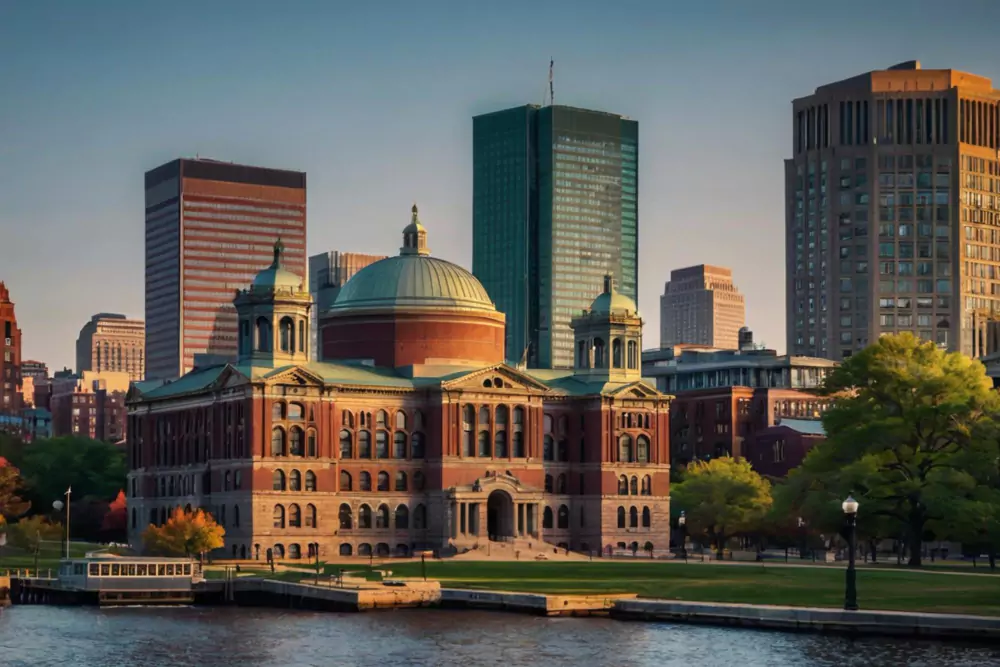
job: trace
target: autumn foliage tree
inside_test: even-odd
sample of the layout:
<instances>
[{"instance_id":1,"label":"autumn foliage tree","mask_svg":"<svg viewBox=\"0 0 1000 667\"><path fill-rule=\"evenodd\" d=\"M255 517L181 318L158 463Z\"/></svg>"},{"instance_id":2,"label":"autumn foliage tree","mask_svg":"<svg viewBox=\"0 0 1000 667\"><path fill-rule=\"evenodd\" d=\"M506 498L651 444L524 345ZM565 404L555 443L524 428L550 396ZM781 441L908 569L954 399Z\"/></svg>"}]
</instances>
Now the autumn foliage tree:
<instances>
[{"instance_id":1,"label":"autumn foliage tree","mask_svg":"<svg viewBox=\"0 0 1000 667\"><path fill-rule=\"evenodd\" d=\"M19 496L22 482L18 469L8 463L6 459L0 457L0 525L9 522L25 513L31 505Z\"/></svg>"},{"instance_id":2,"label":"autumn foliage tree","mask_svg":"<svg viewBox=\"0 0 1000 667\"><path fill-rule=\"evenodd\" d=\"M127 500L124 491L120 490L115 500L111 502L105 515L104 515L101 527L101 534L107 539L111 541L124 541L127 533L128 522L127 519Z\"/></svg>"},{"instance_id":3,"label":"autumn foliage tree","mask_svg":"<svg viewBox=\"0 0 1000 667\"><path fill-rule=\"evenodd\" d=\"M186 556L197 555L220 548L224 545L225 529L217 523L211 515L200 509L188 512L180 508L176 508L166 522L161 526L150 524L143 534L143 543L147 552L171 556Z\"/></svg>"}]
</instances>

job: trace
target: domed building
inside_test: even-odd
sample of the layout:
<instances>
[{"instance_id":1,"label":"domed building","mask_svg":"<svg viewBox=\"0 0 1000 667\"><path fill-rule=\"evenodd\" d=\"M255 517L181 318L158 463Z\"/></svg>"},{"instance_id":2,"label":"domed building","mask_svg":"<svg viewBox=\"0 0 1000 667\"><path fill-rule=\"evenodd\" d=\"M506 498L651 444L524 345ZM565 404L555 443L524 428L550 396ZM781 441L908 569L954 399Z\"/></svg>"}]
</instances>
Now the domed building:
<instances>
[{"instance_id":1,"label":"domed building","mask_svg":"<svg viewBox=\"0 0 1000 667\"><path fill-rule=\"evenodd\" d=\"M136 383L129 394L129 532L135 546L148 523L162 524L174 507L205 507L227 528L221 556L250 559L277 559L408 556L426 548L445 556L493 543L493 554L528 558L553 547L594 554L667 552L669 535L669 399L640 377L641 319L633 301L616 291L610 275L590 308L572 321L577 351L574 370L519 369L504 363L504 319L479 281L465 269L430 255L427 232L414 205L399 255L374 263L352 277L319 320L322 362L310 359L310 297L300 277L284 268L281 241L275 244L274 262L233 298L239 321L239 356L234 362L196 368L172 383Z\"/></svg>"}]
</instances>

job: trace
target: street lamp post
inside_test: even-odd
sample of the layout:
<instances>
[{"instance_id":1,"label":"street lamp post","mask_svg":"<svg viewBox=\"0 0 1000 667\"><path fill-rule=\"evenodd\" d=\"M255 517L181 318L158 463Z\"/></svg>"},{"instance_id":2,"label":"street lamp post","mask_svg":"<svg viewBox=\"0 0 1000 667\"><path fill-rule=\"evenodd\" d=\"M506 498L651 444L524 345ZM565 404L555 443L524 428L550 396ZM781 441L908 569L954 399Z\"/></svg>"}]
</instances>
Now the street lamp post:
<instances>
[{"instance_id":1,"label":"street lamp post","mask_svg":"<svg viewBox=\"0 0 1000 667\"><path fill-rule=\"evenodd\" d=\"M682 556L684 560L686 564L688 560L686 546L686 519L685 512L681 510L678 520L678 525L680 529L681 537L681 544Z\"/></svg>"},{"instance_id":2,"label":"street lamp post","mask_svg":"<svg viewBox=\"0 0 1000 667\"><path fill-rule=\"evenodd\" d=\"M846 575L845 610L854 611L858 610L856 583L855 552L856 544L856 522L859 504L850 494L847 499L842 502L842 509L847 520L848 556L848 564Z\"/></svg>"},{"instance_id":3,"label":"street lamp post","mask_svg":"<svg viewBox=\"0 0 1000 667\"><path fill-rule=\"evenodd\" d=\"M797 524L799 529L800 537L800 560L803 560L805 557L806 546L805 527L806 523L802 517L798 517Z\"/></svg>"},{"instance_id":4,"label":"street lamp post","mask_svg":"<svg viewBox=\"0 0 1000 667\"><path fill-rule=\"evenodd\" d=\"M65 504L60 500L53 501L52 506L58 512L62 510L64 506L66 510L65 547L65 556L68 560L70 556L70 492L68 489L66 493L66 502Z\"/></svg>"},{"instance_id":5,"label":"street lamp post","mask_svg":"<svg viewBox=\"0 0 1000 667\"><path fill-rule=\"evenodd\" d=\"M423 580L425 581L427 580L426 569L426 551L421 551L421 568Z\"/></svg>"}]
</instances>

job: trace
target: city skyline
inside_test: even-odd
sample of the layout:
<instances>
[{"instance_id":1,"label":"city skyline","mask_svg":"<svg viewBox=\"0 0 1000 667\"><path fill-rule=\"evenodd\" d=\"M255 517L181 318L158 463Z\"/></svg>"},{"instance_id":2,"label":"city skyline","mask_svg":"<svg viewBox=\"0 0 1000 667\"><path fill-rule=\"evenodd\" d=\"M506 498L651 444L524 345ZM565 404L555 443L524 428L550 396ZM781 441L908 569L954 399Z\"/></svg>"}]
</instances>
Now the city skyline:
<instances>
[{"instance_id":1,"label":"city skyline","mask_svg":"<svg viewBox=\"0 0 1000 667\"><path fill-rule=\"evenodd\" d=\"M398 211L416 199L436 227L436 254L471 269L471 116L500 108L544 100L550 56L555 58L555 103L616 111L641 121L643 142L639 285L646 348L657 345L657 299L670 269L705 262L733 267L747 297L747 322L769 346L784 349L783 161L790 153L791 100L821 84L917 58L928 68L956 68L1000 81L1000 71L987 52L975 48L1000 10L987 2L961 15L938 16L911 2L905 15L893 6L856 5L869 20L858 26L852 10L830 17L811 7L790 12L791 5L762 10L722 4L680 11L638 5L621 10L609 26L595 3L581 3L571 20L554 8L531 8L536 20L524 27L510 7L478 14L401 6L381 10L273 14L253 8L235 14L217 6L204 11L197 27L188 23L182 2L168 9L109 4L99 13L67 3L7 8L0 26L0 58L23 65L0 72L0 87L15 92L0 131L6 153L0 175L0 265L24 332L23 355L59 368L73 365L75 329L95 311L143 316L142 196L138 186L144 172L179 155L205 155L241 163L300 170L309 174L310 255L333 248L390 255L396 247ZM818 59L788 57L793 53L825 50L834 55ZM54 24L43 16L56 4L64 20ZM257 48L250 54L233 46L245 44L249 34ZM703 40L706 29L726 39ZM938 33L964 36L948 43ZM729 173L724 183L707 175Z\"/></svg>"}]
</instances>

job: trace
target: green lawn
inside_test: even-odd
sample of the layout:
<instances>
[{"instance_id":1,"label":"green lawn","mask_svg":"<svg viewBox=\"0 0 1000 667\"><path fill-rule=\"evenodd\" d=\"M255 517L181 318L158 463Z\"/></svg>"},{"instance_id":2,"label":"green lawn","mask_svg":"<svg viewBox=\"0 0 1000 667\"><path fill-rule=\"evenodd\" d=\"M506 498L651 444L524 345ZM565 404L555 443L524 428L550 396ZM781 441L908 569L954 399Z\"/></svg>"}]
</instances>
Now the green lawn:
<instances>
[{"instance_id":1,"label":"green lawn","mask_svg":"<svg viewBox=\"0 0 1000 667\"><path fill-rule=\"evenodd\" d=\"M0 572L17 569L34 569L36 560L33 552L29 552L9 546L0 548ZM58 569L60 560L64 553L64 545L57 543L47 543L41 546L38 556L38 568L43 571L50 569L54 570ZM104 550L105 546L99 544L82 542L71 542L70 554L73 557L83 557L87 552Z\"/></svg>"},{"instance_id":2,"label":"green lawn","mask_svg":"<svg viewBox=\"0 0 1000 667\"><path fill-rule=\"evenodd\" d=\"M481 589L549 593L636 593L644 597L686 600L803 606L842 607L844 591L844 570L840 568L812 567L703 565L655 562L489 562L433 561L426 564L428 578L439 579L445 586ZM1000 578L964 576L946 573L920 571L860 569L857 576L859 601L862 608L949 613L963 613L1000 616ZM421 564L414 562L385 562L375 568L391 570L394 576L420 576ZM326 567L327 574L333 574L342 566L335 565ZM360 566L344 566L352 571L368 569Z\"/></svg>"}]
</instances>

